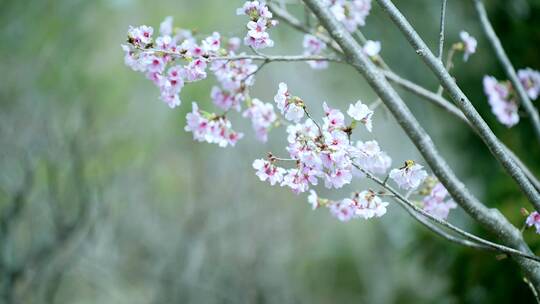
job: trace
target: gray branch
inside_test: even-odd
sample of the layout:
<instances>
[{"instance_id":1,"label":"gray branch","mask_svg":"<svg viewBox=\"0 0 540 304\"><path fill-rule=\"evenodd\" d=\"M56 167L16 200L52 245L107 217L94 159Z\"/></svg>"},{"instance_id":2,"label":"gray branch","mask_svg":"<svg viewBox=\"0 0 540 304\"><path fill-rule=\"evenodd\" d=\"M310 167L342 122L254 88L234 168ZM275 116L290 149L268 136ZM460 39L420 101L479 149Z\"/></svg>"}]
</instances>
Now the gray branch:
<instances>
[{"instance_id":1,"label":"gray branch","mask_svg":"<svg viewBox=\"0 0 540 304\"><path fill-rule=\"evenodd\" d=\"M495 135L456 83L452 76L447 71L440 60L433 54L418 34L406 19L390 0L376 0L379 4L401 31L423 60L437 77L452 99L471 123L475 131L489 148L491 152L502 165L507 172L515 181L519 187L533 205L536 210L540 210L540 195L529 181L523 172L506 152L502 145Z\"/></svg>"},{"instance_id":2,"label":"gray branch","mask_svg":"<svg viewBox=\"0 0 540 304\"><path fill-rule=\"evenodd\" d=\"M440 23L439 42L438 57L442 62L443 53L444 49L445 29L446 9L447 4L447 0L442 0L441 9Z\"/></svg>"},{"instance_id":3,"label":"gray branch","mask_svg":"<svg viewBox=\"0 0 540 304\"><path fill-rule=\"evenodd\" d=\"M490 43L493 48L498 59L502 65L508 78L509 78L513 86L517 92L524 109L531 119L535 133L537 137L538 141L540 141L540 118L538 112L532 103L517 75L515 70L506 53L487 16L485 8L481 0L474 0L475 4L475 7L483 29Z\"/></svg>"},{"instance_id":4,"label":"gray branch","mask_svg":"<svg viewBox=\"0 0 540 304\"><path fill-rule=\"evenodd\" d=\"M387 79L395 83L425 99L434 103L448 112L458 117L465 122L472 128L473 126L458 108L438 94L433 93L426 89L410 81L403 78L392 72L380 55L377 55L375 59L385 70L383 73ZM272 4L268 5L276 17L299 31L316 35L320 39L327 44L331 45L335 52L339 55L343 54L339 45L328 37L320 33L312 33L311 29L307 28L297 19L286 11ZM508 154L514 160L537 190L540 191L540 182L521 160L507 147L501 141L501 144ZM363 45L367 40L359 29L355 34L354 38ZM450 62L454 51L452 48L448 61ZM447 69L450 65L447 62Z\"/></svg>"},{"instance_id":5,"label":"gray branch","mask_svg":"<svg viewBox=\"0 0 540 304\"><path fill-rule=\"evenodd\" d=\"M453 104L440 95L430 91L423 87L413 82L403 78L393 72L386 70L381 70L381 71L389 81L398 85L404 89L432 103L458 118L464 122L470 127L473 127L471 123L459 109ZM501 144L506 151L521 169L536 189L540 192L540 182L536 177L520 159L517 155L501 142Z\"/></svg>"},{"instance_id":6,"label":"gray branch","mask_svg":"<svg viewBox=\"0 0 540 304\"><path fill-rule=\"evenodd\" d=\"M522 252L484 239L465 231L442 219L436 217L415 205L400 193L369 172L357 166L355 166L369 178L391 193L405 210L429 229L450 241L469 247L472 247L478 249L491 250L512 255L518 256L537 261L540 261L540 257L527 254ZM425 219L428 219L466 238L467 240L458 238L442 230Z\"/></svg>"},{"instance_id":7,"label":"gray branch","mask_svg":"<svg viewBox=\"0 0 540 304\"><path fill-rule=\"evenodd\" d=\"M470 215L485 227L498 236L503 243L527 254L532 253L522 238L520 231L495 209L489 209L474 197L457 177L440 155L429 136L414 117L401 98L386 80L375 65L363 54L360 47L353 38L323 5L319 0L302 0L309 7L329 33L332 38L340 45L350 62L364 77L385 104L428 163L437 177L445 186L456 202ZM540 264L525 258L517 257L515 259L526 274L532 281L536 288L540 288Z\"/></svg>"}]
</instances>

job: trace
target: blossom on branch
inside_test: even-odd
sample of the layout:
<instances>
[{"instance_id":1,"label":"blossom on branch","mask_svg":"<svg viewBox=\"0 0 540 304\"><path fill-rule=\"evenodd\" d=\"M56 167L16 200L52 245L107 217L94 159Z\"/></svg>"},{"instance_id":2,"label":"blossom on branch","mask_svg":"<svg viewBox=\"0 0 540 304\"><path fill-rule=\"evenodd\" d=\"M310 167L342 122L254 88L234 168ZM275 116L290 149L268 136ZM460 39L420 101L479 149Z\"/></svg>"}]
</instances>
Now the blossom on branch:
<instances>
[{"instance_id":1,"label":"blossom on branch","mask_svg":"<svg viewBox=\"0 0 540 304\"><path fill-rule=\"evenodd\" d=\"M304 35L303 44L302 43L304 50L303 54L307 56L320 55L323 53L326 48L326 44L315 36L308 34ZM324 69L328 67L328 62L320 60L312 60L307 62L311 68L316 69Z\"/></svg>"},{"instance_id":2,"label":"blossom on branch","mask_svg":"<svg viewBox=\"0 0 540 304\"><path fill-rule=\"evenodd\" d=\"M399 187L405 190L412 190L417 188L424 180L427 176L427 171L423 170L423 166L420 165L411 160L407 160L404 166L398 169L392 169L389 174L389 177L396 182Z\"/></svg>"},{"instance_id":3,"label":"blossom on branch","mask_svg":"<svg viewBox=\"0 0 540 304\"><path fill-rule=\"evenodd\" d=\"M507 81L503 82L499 82L495 77L486 75L483 79L483 85L485 94L488 96L488 101L491 107L492 112L500 122L508 127L512 127L519 122L518 107L516 99L516 95L511 83Z\"/></svg>"},{"instance_id":4,"label":"blossom on branch","mask_svg":"<svg viewBox=\"0 0 540 304\"><path fill-rule=\"evenodd\" d=\"M477 44L477 40L467 32L465 31L461 31L460 33L460 37L462 41L463 45L464 57L463 56L464 61L467 61L470 55L474 54L476 51Z\"/></svg>"},{"instance_id":5,"label":"blossom on branch","mask_svg":"<svg viewBox=\"0 0 540 304\"><path fill-rule=\"evenodd\" d=\"M527 93L530 99L536 100L540 94L540 72L536 70L529 68L518 70L517 74L519 79Z\"/></svg>"},{"instance_id":6,"label":"blossom on branch","mask_svg":"<svg viewBox=\"0 0 540 304\"><path fill-rule=\"evenodd\" d=\"M370 132L372 131L372 122L371 118L374 112L366 105L364 104L359 100L353 105L352 103L349 107L347 114L355 120L361 122L364 126L365 124L366 129Z\"/></svg>"},{"instance_id":7,"label":"blossom on branch","mask_svg":"<svg viewBox=\"0 0 540 304\"><path fill-rule=\"evenodd\" d=\"M270 38L267 29L276 25L277 25L277 21L271 19L272 15L264 1L248 1L244 3L243 7L237 9L237 15L246 15L251 19L247 24L248 33L244 39L245 44L255 49L260 49L274 46L274 42Z\"/></svg>"}]
</instances>

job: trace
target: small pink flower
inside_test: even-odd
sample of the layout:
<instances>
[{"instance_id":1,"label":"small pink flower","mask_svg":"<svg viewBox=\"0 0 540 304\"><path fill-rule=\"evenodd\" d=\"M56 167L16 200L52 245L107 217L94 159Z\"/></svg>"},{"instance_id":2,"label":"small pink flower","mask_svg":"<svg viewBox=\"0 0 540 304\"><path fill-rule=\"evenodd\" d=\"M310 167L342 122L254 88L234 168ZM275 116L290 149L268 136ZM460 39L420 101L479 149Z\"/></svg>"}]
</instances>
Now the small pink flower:
<instances>
[{"instance_id":1,"label":"small pink flower","mask_svg":"<svg viewBox=\"0 0 540 304\"><path fill-rule=\"evenodd\" d=\"M422 183L427 176L427 171L423 170L423 166L416 164L412 161L407 161L405 166L399 169L394 169L390 171L389 177L397 183L400 188L407 190L415 189Z\"/></svg>"},{"instance_id":2,"label":"small pink flower","mask_svg":"<svg viewBox=\"0 0 540 304\"><path fill-rule=\"evenodd\" d=\"M536 211L534 211L528 216L526 220L526 224L528 227L535 226L536 230L536 233L540 234L540 214Z\"/></svg>"},{"instance_id":3,"label":"small pink flower","mask_svg":"<svg viewBox=\"0 0 540 304\"><path fill-rule=\"evenodd\" d=\"M467 61L470 55L474 54L476 51L477 44L477 40L467 32L463 31L460 32L460 37L464 45L464 61Z\"/></svg>"},{"instance_id":4,"label":"small pink flower","mask_svg":"<svg viewBox=\"0 0 540 304\"><path fill-rule=\"evenodd\" d=\"M359 100L353 105L352 103L349 107L347 114L355 120L360 122L365 125L366 129L370 132L372 131L372 120L371 118L374 112L370 110L368 106L364 104Z\"/></svg>"},{"instance_id":5,"label":"small pink flower","mask_svg":"<svg viewBox=\"0 0 540 304\"><path fill-rule=\"evenodd\" d=\"M378 55L381 50L381 43L378 41L376 41L368 40L363 47L363 50L365 54L371 57Z\"/></svg>"}]
</instances>

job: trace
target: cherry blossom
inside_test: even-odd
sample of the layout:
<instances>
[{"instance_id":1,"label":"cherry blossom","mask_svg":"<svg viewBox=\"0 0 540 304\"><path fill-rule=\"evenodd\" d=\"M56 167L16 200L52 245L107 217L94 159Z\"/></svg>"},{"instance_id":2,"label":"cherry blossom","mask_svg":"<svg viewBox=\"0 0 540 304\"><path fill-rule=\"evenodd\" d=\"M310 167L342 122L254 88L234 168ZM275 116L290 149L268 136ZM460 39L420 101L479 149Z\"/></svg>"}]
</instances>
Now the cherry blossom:
<instances>
[{"instance_id":1,"label":"cherry blossom","mask_svg":"<svg viewBox=\"0 0 540 304\"><path fill-rule=\"evenodd\" d=\"M242 138L243 134L234 131L231 127L231 123L224 116L220 116L213 113L209 113L199 110L197 103L193 102L192 105L192 111L186 115L186 123L185 130L193 133L194 140L202 142L203 141L210 143L216 143L221 147L225 147L229 145L234 146L238 140Z\"/></svg>"},{"instance_id":2,"label":"cherry blossom","mask_svg":"<svg viewBox=\"0 0 540 304\"><path fill-rule=\"evenodd\" d=\"M534 226L536 230L536 233L540 234L540 215L537 211L533 211L527 218L525 224L529 227L530 227Z\"/></svg>"},{"instance_id":3,"label":"cherry blossom","mask_svg":"<svg viewBox=\"0 0 540 304\"><path fill-rule=\"evenodd\" d=\"M360 217L364 219L369 219L375 217L382 217L387 211L386 207L389 205L387 202L383 202L372 190L368 190L355 194L353 201L355 208L355 216Z\"/></svg>"},{"instance_id":4,"label":"cherry blossom","mask_svg":"<svg viewBox=\"0 0 540 304\"><path fill-rule=\"evenodd\" d=\"M349 221L354 218L355 214L354 202L350 199L345 199L339 202L334 202L334 203L330 205L330 210L331 214L339 220L343 222L345 222Z\"/></svg>"},{"instance_id":5,"label":"cherry blossom","mask_svg":"<svg viewBox=\"0 0 540 304\"><path fill-rule=\"evenodd\" d=\"M277 119L277 117L274 111L273 105L269 103L265 103L260 100L255 98L251 101L251 105L243 112L243 116L251 119L253 128L256 133L256 138L263 142L266 142L268 137L268 132L269 130Z\"/></svg>"},{"instance_id":6,"label":"cherry blossom","mask_svg":"<svg viewBox=\"0 0 540 304\"><path fill-rule=\"evenodd\" d=\"M160 35L165 36L172 36L173 32L173 17L171 16L167 16L160 24L160 30L159 28Z\"/></svg>"},{"instance_id":7,"label":"cherry blossom","mask_svg":"<svg viewBox=\"0 0 540 304\"><path fill-rule=\"evenodd\" d=\"M477 40L467 32L465 31L461 31L460 33L460 37L463 43L464 47L464 58L463 56L464 61L467 61L470 55L474 54L476 51L477 44Z\"/></svg>"},{"instance_id":8,"label":"cherry blossom","mask_svg":"<svg viewBox=\"0 0 540 304\"><path fill-rule=\"evenodd\" d=\"M319 204L319 198L317 194L314 190L310 190L310 194L308 197L308 202L313 210L317 209L320 205Z\"/></svg>"},{"instance_id":9,"label":"cherry blossom","mask_svg":"<svg viewBox=\"0 0 540 304\"><path fill-rule=\"evenodd\" d=\"M135 46L144 47L152 43L153 28L149 26L143 25L138 27L134 27L130 26L128 30L128 41Z\"/></svg>"},{"instance_id":10,"label":"cherry blossom","mask_svg":"<svg viewBox=\"0 0 540 304\"><path fill-rule=\"evenodd\" d=\"M380 53L381 49L381 43L378 41L367 40L363 47L363 50L365 54L371 57L377 56Z\"/></svg>"},{"instance_id":11,"label":"cherry blossom","mask_svg":"<svg viewBox=\"0 0 540 304\"><path fill-rule=\"evenodd\" d=\"M347 114L355 120L360 122L365 125L366 129L370 132L372 131L372 122L371 118L374 112L366 105L364 104L359 100L353 105L352 103L349 107Z\"/></svg>"},{"instance_id":12,"label":"cherry blossom","mask_svg":"<svg viewBox=\"0 0 540 304\"><path fill-rule=\"evenodd\" d=\"M444 186L439 182L437 183L431 190L430 194L424 197L423 202L423 209L427 212L440 219L446 219L451 209L457 208L457 204L451 199L445 200L448 194L448 192Z\"/></svg>"},{"instance_id":13,"label":"cherry blossom","mask_svg":"<svg viewBox=\"0 0 540 304\"><path fill-rule=\"evenodd\" d=\"M427 171L423 170L423 166L415 163L411 160L407 160L404 166L398 169L392 169L389 174L389 177L396 182L399 187L405 190L409 190L416 189L424 180L427 176Z\"/></svg>"},{"instance_id":14,"label":"cherry blossom","mask_svg":"<svg viewBox=\"0 0 540 304\"><path fill-rule=\"evenodd\" d=\"M308 200L314 209L322 205L328 206L330 213L340 221L345 222L358 218L365 219L369 219L377 217L381 217L386 214L388 203L383 201L373 190L366 190L364 191L354 193L352 197L337 201L332 201L319 198L314 191L309 195Z\"/></svg>"},{"instance_id":15,"label":"cherry blossom","mask_svg":"<svg viewBox=\"0 0 540 304\"><path fill-rule=\"evenodd\" d=\"M252 1L246 1L242 8L237 9L237 15L246 15L251 19L247 24L248 31L244 39L245 44L255 49L260 49L274 46L274 42L270 38L268 32L265 31L270 27L277 25L277 21L271 19L272 15L265 3L266 2Z\"/></svg>"},{"instance_id":16,"label":"cherry blossom","mask_svg":"<svg viewBox=\"0 0 540 304\"><path fill-rule=\"evenodd\" d=\"M281 182L286 171L282 168L276 166L270 162L262 159L258 159L253 162L253 169L257 170L256 174L262 182L267 180L272 185L274 185Z\"/></svg>"},{"instance_id":17,"label":"cherry blossom","mask_svg":"<svg viewBox=\"0 0 540 304\"><path fill-rule=\"evenodd\" d=\"M358 141L356 145L356 149L353 150L354 159L354 163L361 167L363 169L376 174L385 174L390 167L392 160L385 152L381 150L377 141L372 140L367 142Z\"/></svg>"},{"instance_id":18,"label":"cherry blossom","mask_svg":"<svg viewBox=\"0 0 540 304\"><path fill-rule=\"evenodd\" d=\"M300 98L291 96L287 84L282 82L279 85L278 91L274 98L278 108L283 116L284 115L287 120L297 123L304 117L303 103Z\"/></svg>"},{"instance_id":19,"label":"cherry blossom","mask_svg":"<svg viewBox=\"0 0 540 304\"><path fill-rule=\"evenodd\" d=\"M509 82L498 82L497 79L492 76L484 76L483 80L484 92L488 97L488 101L491 107L492 112L500 122L508 127L512 127L519 122L518 107L514 90Z\"/></svg>"},{"instance_id":20,"label":"cherry blossom","mask_svg":"<svg viewBox=\"0 0 540 304\"><path fill-rule=\"evenodd\" d=\"M302 43L304 50L303 54L307 56L318 55L322 54L326 48L326 44L316 37L309 34L304 35L303 44ZM311 60L306 62L311 68L316 69L324 69L328 67L328 61L323 61Z\"/></svg>"},{"instance_id":21,"label":"cherry blossom","mask_svg":"<svg viewBox=\"0 0 540 304\"><path fill-rule=\"evenodd\" d=\"M540 94L540 72L529 68L518 70L517 74L519 79L527 93L530 99L536 100Z\"/></svg>"},{"instance_id":22,"label":"cherry blossom","mask_svg":"<svg viewBox=\"0 0 540 304\"><path fill-rule=\"evenodd\" d=\"M328 5L330 10L338 21L342 22L345 27L349 32L353 32L360 26L365 25L365 18L369 15L371 8L371 0L323 0Z\"/></svg>"}]
</instances>

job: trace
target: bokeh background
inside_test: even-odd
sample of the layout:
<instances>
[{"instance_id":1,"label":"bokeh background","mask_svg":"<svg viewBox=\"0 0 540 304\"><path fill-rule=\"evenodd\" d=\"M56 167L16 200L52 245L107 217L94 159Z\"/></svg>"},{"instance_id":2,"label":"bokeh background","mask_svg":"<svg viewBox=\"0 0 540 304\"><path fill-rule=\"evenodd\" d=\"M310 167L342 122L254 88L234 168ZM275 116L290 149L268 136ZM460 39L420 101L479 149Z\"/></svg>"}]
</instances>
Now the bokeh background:
<instances>
[{"instance_id":1,"label":"bokeh background","mask_svg":"<svg viewBox=\"0 0 540 304\"><path fill-rule=\"evenodd\" d=\"M272 187L257 180L250 164L268 151L284 154L284 131L271 132L269 144L262 145L255 140L250 125L237 114L232 122L247 135L235 148L222 149L214 145L195 143L183 129L191 101L196 100L205 108L212 108L209 96L212 79L189 85L182 91L183 106L172 111L158 99L158 91L146 78L124 66L121 48L129 25L147 24L156 27L165 16L174 16L176 25L206 34L218 29L222 34L243 36L244 19L234 15L242 1L222 0L56 0L27 1L1 0L0 21L0 212L0 290L3 303L509 303L532 303L533 299L516 265L507 259L450 244L427 232L394 203L381 220L340 223L323 210L311 211L304 195L296 196L285 188ZM529 206L510 178L505 175L486 149L462 123L414 96L400 92L460 177L487 205L497 207L518 227L524 222L518 208ZM540 176L540 151L526 118L511 130L499 125L491 114L480 85L484 73L505 78L482 34L471 1L448 1L447 46L456 41L460 30L466 30L478 38L478 51L466 64L456 57L454 75L493 130ZM363 79L350 68L338 64L323 72L312 71L305 63L267 65L259 74L252 95L270 102L280 81L284 81L320 115L322 100L342 109L359 98L368 103L377 99ZM489 14L515 66L540 69L540 0L487 1ZM382 40L382 56L396 72L435 90L436 81L375 3L363 31L369 39ZM373 134L361 133L358 138L376 138L397 164L406 159L423 160L383 106L377 108ZM394 1L433 47L438 38L439 0ZM277 46L267 52L273 54L300 54L302 35L283 25L271 31ZM449 220L470 231L491 237L460 210L452 212ZM362 180L340 191L319 191L332 198L345 197L349 191L374 186ZM540 237L527 231L526 240L537 250ZM302 8L290 8L301 17Z\"/></svg>"}]
</instances>

